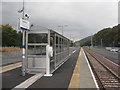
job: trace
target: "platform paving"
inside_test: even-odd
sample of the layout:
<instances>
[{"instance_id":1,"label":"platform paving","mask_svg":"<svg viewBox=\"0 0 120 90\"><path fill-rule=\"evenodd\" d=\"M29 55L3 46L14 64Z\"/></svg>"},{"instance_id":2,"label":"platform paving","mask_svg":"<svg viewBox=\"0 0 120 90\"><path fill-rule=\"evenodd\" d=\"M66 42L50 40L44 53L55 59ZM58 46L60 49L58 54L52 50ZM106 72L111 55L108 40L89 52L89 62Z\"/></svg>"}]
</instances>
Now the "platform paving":
<instances>
[{"instance_id":1,"label":"platform paving","mask_svg":"<svg viewBox=\"0 0 120 90\"><path fill-rule=\"evenodd\" d=\"M10 90L19 84L32 76L34 75L32 75L28 74L30 75L26 74L26 76L22 76L21 68L17 68L3 73L2 74L2 86L3 90L7 90L5 89Z\"/></svg>"},{"instance_id":2,"label":"platform paving","mask_svg":"<svg viewBox=\"0 0 120 90\"><path fill-rule=\"evenodd\" d=\"M41 78L28 88L28 90L32 88L63 88L67 90L68 87L73 73L75 65L76 65L76 63L79 53L80 49L77 49L77 51L71 55L69 59L57 70L54 72L52 77L43 77Z\"/></svg>"},{"instance_id":3,"label":"platform paving","mask_svg":"<svg viewBox=\"0 0 120 90\"><path fill-rule=\"evenodd\" d=\"M87 58L85 56L83 49L81 49L80 62L80 88L94 88L95 90L96 86L96 83L95 85L96 81L95 83L94 78L91 73L90 69L88 65Z\"/></svg>"}]
</instances>

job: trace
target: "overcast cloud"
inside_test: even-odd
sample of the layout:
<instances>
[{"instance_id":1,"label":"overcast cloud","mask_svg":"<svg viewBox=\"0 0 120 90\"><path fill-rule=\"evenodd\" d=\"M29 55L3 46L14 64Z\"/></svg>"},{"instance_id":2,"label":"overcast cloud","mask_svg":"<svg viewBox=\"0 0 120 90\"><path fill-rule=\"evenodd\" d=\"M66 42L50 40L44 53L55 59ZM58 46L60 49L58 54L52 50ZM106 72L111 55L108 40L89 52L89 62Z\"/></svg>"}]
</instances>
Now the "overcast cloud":
<instances>
[{"instance_id":1,"label":"overcast cloud","mask_svg":"<svg viewBox=\"0 0 120 90\"><path fill-rule=\"evenodd\" d=\"M57 31L60 33L61 33L61 28L57 26L60 25L68 25L68 27L65 27L64 30L64 35L70 38L70 34L71 34L71 38L76 40L81 39L95 33L103 28L112 27L118 24L118 3L116 2L26 2L25 5L25 12L29 14L30 15L30 19L29 19L32 24L46 27ZM18 2L5 2L3 3L2 4L2 24L9 24L13 26L15 28L17 28L17 24L18 18L22 17L22 14L20 14L16 11L22 8L22 3Z\"/></svg>"}]
</instances>

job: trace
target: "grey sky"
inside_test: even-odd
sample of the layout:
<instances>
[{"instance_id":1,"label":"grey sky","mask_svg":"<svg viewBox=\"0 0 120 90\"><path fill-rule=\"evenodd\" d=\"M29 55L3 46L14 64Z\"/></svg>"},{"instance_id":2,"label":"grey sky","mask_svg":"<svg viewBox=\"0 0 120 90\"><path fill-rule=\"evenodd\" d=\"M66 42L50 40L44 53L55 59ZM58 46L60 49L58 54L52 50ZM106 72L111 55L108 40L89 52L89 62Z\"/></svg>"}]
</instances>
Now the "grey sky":
<instances>
[{"instance_id":1,"label":"grey sky","mask_svg":"<svg viewBox=\"0 0 120 90\"><path fill-rule=\"evenodd\" d=\"M30 22L34 24L35 25L43 26L57 31L60 33L61 33L61 28L56 26L61 25L68 25L68 27L65 27L64 30L64 35L70 38L70 34L72 34L71 37L77 40L80 39L81 39L95 33L103 28L112 27L118 24L118 3L116 2L25 2L25 12L29 14L30 16ZM9 24L13 26L15 29L17 26L17 24L18 18L22 16L22 14L18 14L17 10L21 9L22 7L22 3L16 2L4 2L6 3L2 3L2 24Z\"/></svg>"}]
</instances>

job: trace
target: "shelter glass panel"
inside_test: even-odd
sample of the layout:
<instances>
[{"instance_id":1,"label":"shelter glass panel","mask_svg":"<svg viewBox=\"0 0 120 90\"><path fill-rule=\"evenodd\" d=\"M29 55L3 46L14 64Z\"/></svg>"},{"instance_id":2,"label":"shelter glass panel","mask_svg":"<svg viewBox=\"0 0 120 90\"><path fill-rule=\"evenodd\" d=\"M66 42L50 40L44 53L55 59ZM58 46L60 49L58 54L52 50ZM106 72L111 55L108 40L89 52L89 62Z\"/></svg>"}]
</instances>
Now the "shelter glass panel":
<instances>
[{"instance_id":1,"label":"shelter glass panel","mask_svg":"<svg viewBox=\"0 0 120 90\"><path fill-rule=\"evenodd\" d=\"M46 46L37 46L33 45L35 46L28 46L28 55L46 55Z\"/></svg>"},{"instance_id":2,"label":"shelter glass panel","mask_svg":"<svg viewBox=\"0 0 120 90\"><path fill-rule=\"evenodd\" d=\"M48 34L47 33L43 33L39 34L40 33L36 34L35 34L31 33L33 34L28 34L28 43L47 43L48 41L47 42L48 38Z\"/></svg>"}]
</instances>

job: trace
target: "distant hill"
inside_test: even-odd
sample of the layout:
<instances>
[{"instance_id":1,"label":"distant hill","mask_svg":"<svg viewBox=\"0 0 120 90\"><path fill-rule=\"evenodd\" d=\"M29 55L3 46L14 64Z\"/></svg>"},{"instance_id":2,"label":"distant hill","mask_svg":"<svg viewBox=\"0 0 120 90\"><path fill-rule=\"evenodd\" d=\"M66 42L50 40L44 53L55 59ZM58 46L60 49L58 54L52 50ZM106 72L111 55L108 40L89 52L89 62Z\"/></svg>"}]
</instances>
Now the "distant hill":
<instances>
[{"instance_id":1,"label":"distant hill","mask_svg":"<svg viewBox=\"0 0 120 90\"><path fill-rule=\"evenodd\" d=\"M114 47L112 46L119 47L120 47L119 43L117 42L120 42L120 24L111 28L105 28L96 33L93 38L93 44L99 46L101 45L101 39L102 41L102 46L109 47Z\"/></svg>"},{"instance_id":2,"label":"distant hill","mask_svg":"<svg viewBox=\"0 0 120 90\"><path fill-rule=\"evenodd\" d=\"M102 42L102 46L105 47L120 47L120 24L111 28L104 28L96 33L96 34L93 35L93 40L92 38L93 44L93 45L100 46L101 46L101 42ZM74 43L81 46L90 46L91 44L91 36L87 37L83 39L76 42Z\"/></svg>"},{"instance_id":3,"label":"distant hill","mask_svg":"<svg viewBox=\"0 0 120 90\"><path fill-rule=\"evenodd\" d=\"M80 45L84 44L82 43L90 42L91 40L91 36L89 36L87 37L75 42L75 44Z\"/></svg>"}]
</instances>

